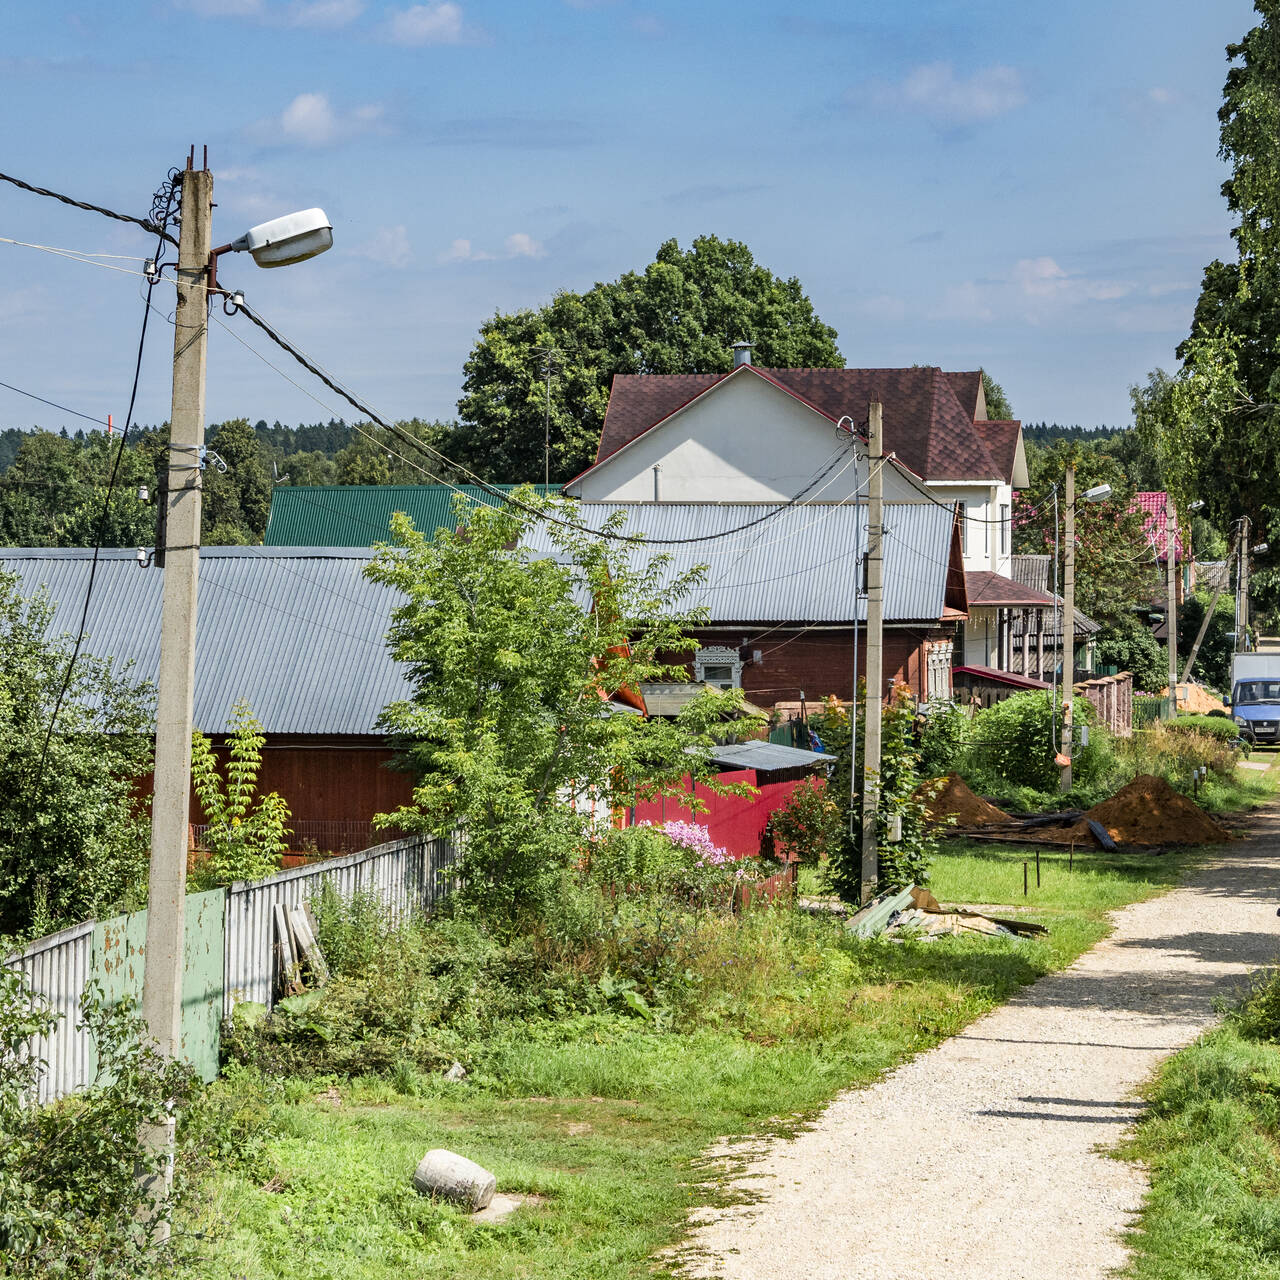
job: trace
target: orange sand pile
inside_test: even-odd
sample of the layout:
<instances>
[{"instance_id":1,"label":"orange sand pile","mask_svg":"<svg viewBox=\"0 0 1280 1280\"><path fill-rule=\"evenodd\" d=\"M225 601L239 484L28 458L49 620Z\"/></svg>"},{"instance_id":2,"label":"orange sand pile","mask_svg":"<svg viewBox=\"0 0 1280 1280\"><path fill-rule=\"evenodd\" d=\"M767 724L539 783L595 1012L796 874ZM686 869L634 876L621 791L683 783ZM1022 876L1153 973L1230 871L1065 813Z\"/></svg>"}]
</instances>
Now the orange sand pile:
<instances>
[{"instance_id":1,"label":"orange sand pile","mask_svg":"<svg viewBox=\"0 0 1280 1280\"><path fill-rule=\"evenodd\" d=\"M1221 842L1229 838L1227 833L1191 800L1177 792L1162 779L1151 775L1139 775L1112 797L1091 809L1085 816L1060 837L1087 843L1093 841L1085 819L1091 819L1103 826L1117 843L1124 845L1196 845Z\"/></svg>"},{"instance_id":2,"label":"orange sand pile","mask_svg":"<svg viewBox=\"0 0 1280 1280\"><path fill-rule=\"evenodd\" d=\"M1185 713L1200 714L1208 714L1212 712L1227 712L1228 708L1221 700L1213 695L1202 685L1196 683L1178 684L1178 710ZM1168 690L1167 685L1161 692L1167 697Z\"/></svg>"},{"instance_id":3,"label":"orange sand pile","mask_svg":"<svg viewBox=\"0 0 1280 1280\"><path fill-rule=\"evenodd\" d=\"M957 773L948 774L942 785L931 798L926 800L928 816L936 822L952 817L958 827L975 827L1010 821L1009 815L992 804L973 793ZM936 781L924 784L921 790L922 794L937 785Z\"/></svg>"}]
</instances>

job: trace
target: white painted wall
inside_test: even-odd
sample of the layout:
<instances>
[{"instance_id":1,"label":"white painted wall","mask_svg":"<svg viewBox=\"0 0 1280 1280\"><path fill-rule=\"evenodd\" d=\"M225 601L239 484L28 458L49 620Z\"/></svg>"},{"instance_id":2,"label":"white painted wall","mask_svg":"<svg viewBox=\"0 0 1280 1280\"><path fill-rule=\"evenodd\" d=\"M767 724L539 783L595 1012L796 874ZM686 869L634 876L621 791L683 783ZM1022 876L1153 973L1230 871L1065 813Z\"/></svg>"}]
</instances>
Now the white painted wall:
<instances>
[{"instance_id":1,"label":"white painted wall","mask_svg":"<svg viewBox=\"0 0 1280 1280\"><path fill-rule=\"evenodd\" d=\"M964 625L963 665L998 667L998 624L997 611L993 609L972 608L968 620Z\"/></svg>"},{"instance_id":2,"label":"white painted wall","mask_svg":"<svg viewBox=\"0 0 1280 1280\"><path fill-rule=\"evenodd\" d=\"M933 482L928 486L941 500L950 503L965 502L965 521L963 539L963 558L966 571L989 571L1008 576L1010 567L1012 534L1011 525L1002 530L1001 522L1005 507L1012 518L1012 486L1006 483L969 483Z\"/></svg>"},{"instance_id":3,"label":"white painted wall","mask_svg":"<svg viewBox=\"0 0 1280 1280\"><path fill-rule=\"evenodd\" d=\"M693 403L604 462L581 481L566 486L566 492L585 501L653 501L654 493L653 465L659 463L661 501L762 502L787 501L803 490L848 437L828 419L761 377L746 372L724 381ZM854 493L855 468L843 457L829 476L805 496L807 501L837 502ZM885 500L892 502L926 501L915 486L889 467L885 468ZM865 451L860 444L857 471L865 487L867 472Z\"/></svg>"}]
</instances>

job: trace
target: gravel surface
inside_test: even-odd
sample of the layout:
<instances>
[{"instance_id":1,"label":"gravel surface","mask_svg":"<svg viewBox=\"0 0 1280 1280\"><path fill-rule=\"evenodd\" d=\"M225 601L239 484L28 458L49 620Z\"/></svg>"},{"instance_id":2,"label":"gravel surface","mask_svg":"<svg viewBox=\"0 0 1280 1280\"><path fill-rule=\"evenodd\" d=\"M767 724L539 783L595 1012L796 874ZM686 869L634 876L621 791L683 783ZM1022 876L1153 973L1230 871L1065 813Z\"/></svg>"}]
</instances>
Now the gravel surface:
<instances>
[{"instance_id":1,"label":"gravel surface","mask_svg":"<svg viewBox=\"0 0 1280 1280\"><path fill-rule=\"evenodd\" d=\"M1138 1114L1134 1092L1163 1058L1184 1046L1215 1021L1214 998L1240 989L1245 973L1280 956L1280 812L1255 819L1253 837L1228 848L1222 859L1170 893L1115 913L1116 932L1061 972L1044 978L948 1041L894 1071L876 1085L839 1095L810 1129L795 1139L727 1146L713 1154L747 1159L738 1184L752 1193L751 1204L696 1212L684 1261L691 1275L759 1280L1022 1280L1102 1280L1127 1259L1122 1234L1140 1205L1147 1183L1141 1168L1102 1155Z\"/></svg>"}]
</instances>

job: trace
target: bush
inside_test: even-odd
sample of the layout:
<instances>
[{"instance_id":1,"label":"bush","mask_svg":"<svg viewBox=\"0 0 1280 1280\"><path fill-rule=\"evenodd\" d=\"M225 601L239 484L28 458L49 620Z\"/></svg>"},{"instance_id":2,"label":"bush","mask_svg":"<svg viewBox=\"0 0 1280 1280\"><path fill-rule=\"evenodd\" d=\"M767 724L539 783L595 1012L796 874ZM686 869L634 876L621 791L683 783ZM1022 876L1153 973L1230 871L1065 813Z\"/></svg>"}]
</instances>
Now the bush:
<instances>
[{"instance_id":1,"label":"bush","mask_svg":"<svg viewBox=\"0 0 1280 1280\"><path fill-rule=\"evenodd\" d=\"M1061 729L1061 718L1055 718L1049 694L1030 690L1015 695L978 712L975 719L964 776L977 790L1001 792L1007 788L1026 787L1042 792L1053 792L1058 786L1061 771L1055 761ZM1110 735L1099 725L1092 705L1085 698L1075 697L1072 702L1074 726L1090 726L1090 740L1087 746L1077 744L1073 753L1073 782L1077 788L1088 789L1103 784L1114 770L1114 754Z\"/></svg>"},{"instance_id":2,"label":"bush","mask_svg":"<svg viewBox=\"0 0 1280 1280\"><path fill-rule=\"evenodd\" d=\"M1160 723L1149 730L1135 735L1120 747L1119 756L1122 767L1129 776L1145 773L1161 776L1177 789L1190 793L1194 771L1202 766L1207 766L1211 778L1227 781L1233 778L1240 753L1217 732L1206 733L1194 728L1177 728L1178 721ZM1214 719L1214 724L1225 723Z\"/></svg>"},{"instance_id":3,"label":"bush","mask_svg":"<svg viewBox=\"0 0 1280 1280\"><path fill-rule=\"evenodd\" d=\"M0 1273L9 1276L59 1276L114 1280L158 1274L173 1258L173 1247L158 1240L152 1227L172 1211L182 1190L180 1177L173 1192L152 1203L138 1176L160 1171L164 1158L143 1148L141 1134L165 1120L172 1099L181 1104L193 1097L196 1083L185 1065L161 1059L146 1043L144 1026L129 1000L108 1006L98 988L90 986L79 1008L97 1051L97 1074L88 1089L44 1108L30 1103L43 1065L23 1051L29 1037L55 1026L59 1015L31 1002L22 974L0 968Z\"/></svg>"},{"instance_id":4,"label":"bush","mask_svg":"<svg viewBox=\"0 0 1280 1280\"><path fill-rule=\"evenodd\" d=\"M806 778L795 788L782 806L770 814L762 843L762 855L778 861L799 861L802 865L815 866L829 859L843 834L841 810L822 779Z\"/></svg>"},{"instance_id":5,"label":"bush","mask_svg":"<svg viewBox=\"0 0 1280 1280\"><path fill-rule=\"evenodd\" d=\"M955 771L960 767L972 727L971 719L965 711L953 703L929 712L925 716L919 739L920 762L919 769L924 778L940 777Z\"/></svg>"},{"instance_id":6,"label":"bush","mask_svg":"<svg viewBox=\"0 0 1280 1280\"><path fill-rule=\"evenodd\" d=\"M1215 737L1229 743L1238 741L1241 735L1239 729L1231 719L1220 715L1188 715L1178 715L1174 720L1166 722L1163 727L1166 731L1177 734L1195 733Z\"/></svg>"},{"instance_id":7,"label":"bush","mask_svg":"<svg viewBox=\"0 0 1280 1280\"><path fill-rule=\"evenodd\" d=\"M1168 684L1167 648L1156 641L1149 627L1137 615L1127 614L1117 618L1100 632L1095 643L1098 663L1132 673L1136 689L1157 690ZM1186 632L1186 623L1180 631Z\"/></svg>"}]
</instances>

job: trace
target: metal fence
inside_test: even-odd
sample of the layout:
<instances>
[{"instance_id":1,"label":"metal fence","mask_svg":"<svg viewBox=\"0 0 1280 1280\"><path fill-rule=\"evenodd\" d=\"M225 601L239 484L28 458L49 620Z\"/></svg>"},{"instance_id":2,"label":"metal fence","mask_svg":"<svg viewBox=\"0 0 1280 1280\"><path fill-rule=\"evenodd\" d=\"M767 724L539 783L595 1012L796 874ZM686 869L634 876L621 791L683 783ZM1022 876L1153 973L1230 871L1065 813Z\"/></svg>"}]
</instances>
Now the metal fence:
<instances>
[{"instance_id":1,"label":"metal fence","mask_svg":"<svg viewBox=\"0 0 1280 1280\"><path fill-rule=\"evenodd\" d=\"M447 892L446 870L456 858L453 843L423 836L395 841L355 854L285 871L260 882L237 882L227 890L223 1011L229 1014L236 1001L249 1000L271 1006L274 1000L274 907L300 905L320 892L322 884L327 880L340 896L349 897L360 891L376 892L393 913L428 909Z\"/></svg>"},{"instance_id":2,"label":"metal fence","mask_svg":"<svg viewBox=\"0 0 1280 1280\"><path fill-rule=\"evenodd\" d=\"M207 1080L217 1068L219 1024L238 1000L256 1000L270 1007L275 997L275 905L299 905L317 894L326 880L344 897L363 890L377 894L395 915L429 909L450 890L448 869L457 858L457 841L410 836L347 856L284 871L259 882L238 882L229 888L186 897L186 971L183 1006L183 1052ZM80 1001L91 981L98 981L108 997L140 992L146 912L102 922L87 921L33 942L0 960L0 964L24 973L33 1002L45 1003L61 1016L49 1035L32 1039L30 1052L45 1063L37 1099L44 1103L77 1091L92 1082L95 1069L94 1045L79 1017Z\"/></svg>"}]
</instances>

